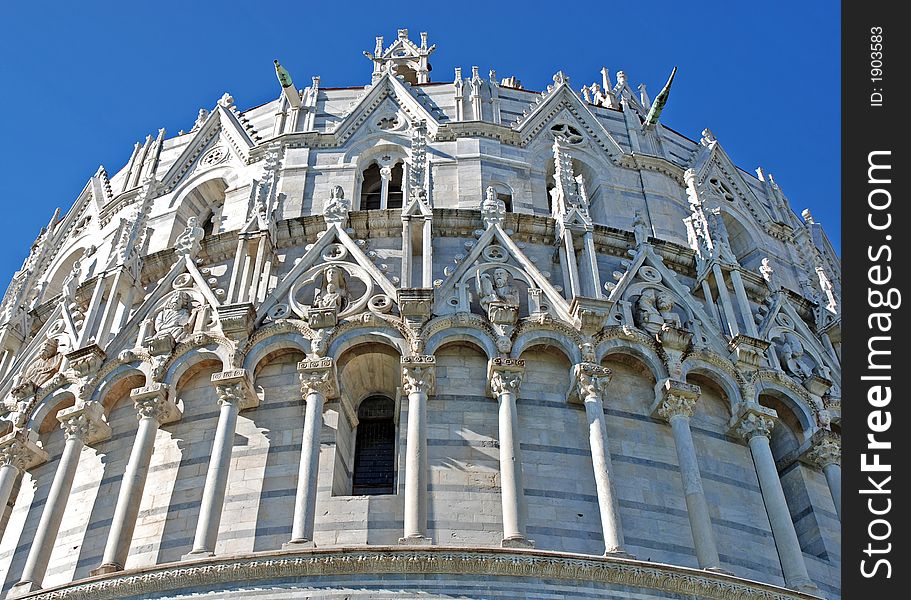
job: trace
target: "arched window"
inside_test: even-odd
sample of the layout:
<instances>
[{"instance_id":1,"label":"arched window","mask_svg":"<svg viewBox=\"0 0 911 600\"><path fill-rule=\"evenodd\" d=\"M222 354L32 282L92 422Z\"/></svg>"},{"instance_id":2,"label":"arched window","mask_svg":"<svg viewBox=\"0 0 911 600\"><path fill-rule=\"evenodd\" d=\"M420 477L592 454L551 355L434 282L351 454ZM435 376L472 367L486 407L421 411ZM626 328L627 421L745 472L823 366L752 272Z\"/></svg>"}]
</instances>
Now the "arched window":
<instances>
[{"instance_id":1,"label":"arched window","mask_svg":"<svg viewBox=\"0 0 911 600\"><path fill-rule=\"evenodd\" d=\"M358 423L356 435L352 489L352 495L394 494L395 464L395 442L394 401L384 396L373 396L363 400L358 409Z\"/></svg>"},{"instance_id":2,"label":"arched window","mask_svg":"<svg viewBox=\"0 0 911 600\"><path fill-rule=\"evenodd\" d=\"M390 167L381 167L378 163L374 162L363 171L362 180L360 206L360 210L369 210L401 208L403 203L403 164L399 162ZM386 180L384 181L384 170L386 170Z\"/></svg>"}]
</instances>

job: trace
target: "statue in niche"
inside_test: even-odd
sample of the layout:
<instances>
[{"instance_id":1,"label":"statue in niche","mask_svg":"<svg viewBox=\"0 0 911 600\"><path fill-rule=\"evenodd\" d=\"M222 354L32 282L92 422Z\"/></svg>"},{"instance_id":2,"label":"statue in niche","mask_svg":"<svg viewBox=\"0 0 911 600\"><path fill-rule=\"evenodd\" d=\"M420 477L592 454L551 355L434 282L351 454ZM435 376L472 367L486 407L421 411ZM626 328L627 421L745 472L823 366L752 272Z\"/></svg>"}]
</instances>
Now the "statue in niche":
<instances>
[{"instance_id":1,"label":"statue in niche","mask_svg":"<svg viewBox=\"0 0 911 600\"><path fill-rule=\"evenodd\" d=\"M64 356L59 351L59 341L55 338L50 338L45 341L39 354L29 365L25 371L23 377L23 383L30 383L37 387L39 387L51 379L59 370Z\"/></svg>"},{"instance_id":2,"label":"statue in niche","mask_svg":"<svg viewBox=\"0 0 911 600\"><path fill-rule=\"evenodd\" d=\"M323 272L323 287L316 290L314 296L313 307L320 309L330 309L339 312L344 308L348 301L349 295L343 269L334 265L328 265Z\"/></svg>"},{"instance_id":3,"label":"statue in niche","mask_svg":"<svg viewBox=\"0 0 911 600\"><path fill-rule=\"evenodd\" d=\"M662 291L657 294L656 301L656 307L663 321L663 324L677 328L682 328L682 323L678 314L673 311L676 302L672 294Z\"/></svg>"},{"instance_id":4,"label":"statue in niche","mask_svg":"<svg viewBox=\"0 0 911 600\"><path fill-rule=\"evenodd\" d=\"M154 319L153 324L157 336L169 335L178 342L186 338L193 330L195 322L195 314L192 297L187 291L177 291L172 295L164 306L159 310Z\"/></svg>"},{"instance_id":5,"label":"statue in niche","mask_svg":"<svg viewBox=\"0 0 911 600\"><path fill-rule=\"evenodd\" d=\"M490 321L496 324L511 325L517 321L519 308L519 290L512 282L512 276L506 268L498 267L490 273L478 273L476 284L479 295L479 302L482 308L487 314Z\"/></svg>"},{"instance_id":6,"label":"statue in niche","mask_svg":"<svg viewBox=\"0 0 911 600\"><path fill-rule=\"evenodd\" d=\"M641 210L636 210L633 223L633 228L635 240L637 246L647 242L650 232L648 225L643 216Z\"/></svg>"},{"instance_id":7,"label":"statue in niche","mask_svg":"<svg viewBox=\"0 0 911 600\"><path fill-rule=\"evenodd\" d=\"M776 346L776 351L782 368L794 375L800 378L805 378L811 376L813 372L800 360L804 355L804 348L799 338L793 333L787 332L783 334L781 343Z\"/></svg>"},{"instance_id":8,"label":"statue in niche","mask_svg":"<svg viewBox=\"0 0 911 600\"><path fill-rule=\"evenodd\" d=\"M329 198L324 209L324 217L327 223L343 223L347 219L351 206L350 200L345 198L343 188L338 185L332 187Z\"/></svg>"},{"instance_id":9,"label":"statue in niche","mask_svg":"<svg viewBox=\"0 0 911 600\"><path fill-rule=\"evenodd\" d=\"M736 262L736 257L731 247L728 232L721 216L720 212L710 212L707 216L707 222L710 234L716 253L716 257L727 262Z\"/></svg>"}]
</instances>

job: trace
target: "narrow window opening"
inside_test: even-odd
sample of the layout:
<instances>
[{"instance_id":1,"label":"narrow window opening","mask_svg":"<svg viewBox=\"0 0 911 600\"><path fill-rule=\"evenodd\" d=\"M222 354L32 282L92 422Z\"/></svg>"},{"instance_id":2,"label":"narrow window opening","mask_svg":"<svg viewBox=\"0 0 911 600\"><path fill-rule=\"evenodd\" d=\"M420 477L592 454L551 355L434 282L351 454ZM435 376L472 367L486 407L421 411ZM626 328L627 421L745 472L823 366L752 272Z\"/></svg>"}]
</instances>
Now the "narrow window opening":
<instances>
[{"instance_id":1,"label":"narrow window opening","mask_svg":"<svg viewBox=\"0 0 911 600\"><path fill-rule=\"evenodd\" d=\"M384 396L373 396L364 400L358 409L358 424L356 432L354 466L352 480L352 495L377 495L394 493L395 458L395 438L394 401Z\"/></svg>"}]
</instances>

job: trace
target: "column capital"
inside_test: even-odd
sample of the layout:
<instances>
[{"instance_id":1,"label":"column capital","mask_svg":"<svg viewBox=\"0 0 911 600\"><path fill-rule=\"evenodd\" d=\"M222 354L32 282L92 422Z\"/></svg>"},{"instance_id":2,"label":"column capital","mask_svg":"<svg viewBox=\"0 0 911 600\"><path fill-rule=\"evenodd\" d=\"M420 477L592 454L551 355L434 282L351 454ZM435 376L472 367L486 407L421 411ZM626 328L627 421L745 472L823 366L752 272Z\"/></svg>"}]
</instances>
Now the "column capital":
<instances>
[{"instance_id":1,"label":"column capital","mask_svg":"<svg viewBox=\"0 0 911 600\"><path fill-rule=\"evenodd\" d=\"M56 416L65 434L65 439L79 439L83 444L89 445L106 440L111 437L111 430L108 424L103 419L103 408L99 402L87 402L59 411Z\"/></svg>"},{"instance_id":2,"label":"column capital","mask_svg":"<svg viewBox=\"0 0 911 600\"><path fill-rule=\"evenodd\" d=\"M610 369L591 362L583 362L573 366L571 378L569 398L571 402L583 402L592 397L602 398L610 381L612 374Z\"/></svg>"},{"instance_id":3,"label":"column capital","mask_svg":"<svg viewBox=\"0 0 911 600\"><path fill-rule=\"evenodd\" d=\"M488 364L488 391L494 398L499 397L501 393L511 392L518 395L525 370L525 360L519 359L497 357L490 360Z\"/></svg>"},{"instance_id":4,"label":"column capital","mask_svg":"<svg viewBox=\"0 0 911 600\"><path fill-rule=\"evenodd\" d=\"M675 417L690 418L694 413L696 403L701 394L701 390L699 386L672 379L666 379L662 385L660 394L652 408L652 416L668 421Z\"/></svg>"},{"instance_id":5,"label":"column capital","mask_svg":"<svg viewBox=\"0 0 911 600\"><path fill-rule=\"evenodd\" d=\"M18 430L0 437L0 466L10 465L21 471L25 471L48 461L48 454L34 442L35 434L27 430Z\"/></svg>"},{"instance_id":6,"label":"column capital","mask_svg":"<svg viewBox=\"0 0 911 600\"><path fill-rule=\"evenodd\" d=\"M155 419L159 425L170 423L178 420L182 417L182 413L173 401L169 400L170 386L162 383L154 383L148 386L133 389L130 394L139 419L148 418Z\"/></svg>"},{"instance_id":7,"label":"column capital","mask_svg":"<svg viewBox=\"0 0 911 600\"><path fill-rule=\"evenodd\" d=\"M334 359L327 357L311 360L306 360L299 362L297 367L301 386L300 390L303 398L312 393L316 392L322 394L326 400L335 398L339 396L337 377L337 369Z\"/></svg>"},{"instance_id":8,"label":"column capital","mask_svg":"<svg viewBox=\"0 0 911 600\"><path fill-rule=\"evenodd\" d=\"M253 388L248 377L246 369L234 369L214 374L210 378L217 391L219 405L230 404L235 404L239 410L254 408L259 405L260 400Z\"/></svg>"},{"instance_id":9,"label":"column capital","mask_svg":"<svg viewBox=\"0 0 911 600\"><path fill-rule=\"evenodd\" d=\"M431 355L412 355L401 359L403 391L407 394L416 393L432 394L435 386L435 357Z\"/></svg>"},{"instance_id":10,"label":"column capital","mask_svg":"<svg viewBox=\"0 0 911 600\"><path fill-rule=\"evenodd\" d=\"M812 464L821 469L825 469L828 465L841 465L841 436L831 431L825 430L819 430L813 434L810 440L810 444L805 454L805 459Z\"/></svg>"},{"instance_id":11,"label":"column capital","mask_svg":"<svg viewBox=\"0 0 911 600\"><path fill-rule=\"evenodd\" d=\"M756 435L769 438L778 418L776 411L754 403L741 403L735 410L735 415L731 421L730 433L748 442Z\"/></svg>"}]
</instances>

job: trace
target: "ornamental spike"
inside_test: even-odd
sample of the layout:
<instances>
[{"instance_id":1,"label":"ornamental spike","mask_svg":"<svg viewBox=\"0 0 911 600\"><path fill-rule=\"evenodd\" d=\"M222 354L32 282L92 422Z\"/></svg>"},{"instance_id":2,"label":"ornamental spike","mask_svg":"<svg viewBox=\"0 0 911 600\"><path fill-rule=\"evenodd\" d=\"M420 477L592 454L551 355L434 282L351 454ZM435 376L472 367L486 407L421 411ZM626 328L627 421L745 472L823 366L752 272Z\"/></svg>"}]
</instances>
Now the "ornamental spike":
<instances>
[{"instance_id":1,"label":"ornamental spike","mask_svg":"<svg viewBox=\"0 0 911 600\"><path fill-rule=\"evenodd\" d=\"M670 89L678 67L674 67L669 77L668 81L656 97L645 119L644 128L652 127L657 124L662 111L667 101Z\"/></svg>"}]
</instances>

